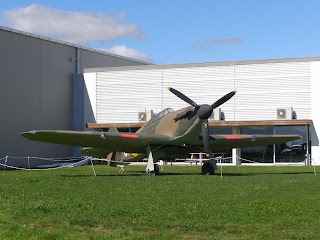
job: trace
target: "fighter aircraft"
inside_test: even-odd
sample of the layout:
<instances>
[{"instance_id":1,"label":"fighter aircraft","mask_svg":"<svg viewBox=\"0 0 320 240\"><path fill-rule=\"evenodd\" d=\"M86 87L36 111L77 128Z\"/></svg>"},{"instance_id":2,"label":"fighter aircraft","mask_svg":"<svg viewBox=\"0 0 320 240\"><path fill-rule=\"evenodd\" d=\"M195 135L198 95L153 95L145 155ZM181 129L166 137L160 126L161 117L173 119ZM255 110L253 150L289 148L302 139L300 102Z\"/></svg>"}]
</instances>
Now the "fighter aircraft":
<instances>
[{"instance_id":1,"label":"fighter aircraft","mask_svg":"<svg viewBox=\"0 0 320 240\"><path fill-rule=\"evenodd\" d=\"M99 157L105 157L113 152L118 152L135 153L134 157L123 160L126 161L133 161L139 159L148 158L146 170L150 175L155 175L159 173L159 166L153 162L161 159L168 160L173 159L180 154L186 154L192 152L201 152L205 151L207 156L210 160L202 165L202 174L207 175L212 175L217 168L216 162L213 158L212 152L230 149L262 145L271 145L295 140L301 138L301 136L293 135L209 135L208 120L214 109L218 107L233 97L236 93L236 91L231 92L222 97L211 105L205 104L199 105L177 90L173 88L168 88L172 93L184 101L191 105L191 106L175 111L171 109L165 109L151 118L151 119L135 133L119 132L113 128L107 132L87 131L45 130L32 131L21 133L22 136L35 141L45 142L82 147L81 153L85 155Z\"/></svg>"}]
</instances>

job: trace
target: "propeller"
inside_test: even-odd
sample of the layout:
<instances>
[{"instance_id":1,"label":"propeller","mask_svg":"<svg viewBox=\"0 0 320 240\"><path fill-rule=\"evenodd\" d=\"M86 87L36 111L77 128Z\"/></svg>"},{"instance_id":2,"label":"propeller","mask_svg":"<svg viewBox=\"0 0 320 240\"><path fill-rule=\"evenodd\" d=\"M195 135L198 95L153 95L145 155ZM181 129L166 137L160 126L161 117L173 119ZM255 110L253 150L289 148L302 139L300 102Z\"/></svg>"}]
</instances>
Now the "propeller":
<instances>
[{"instance_id":1,"label":"propeller","mask_svg":"<svg viewBox=\"0 0 320 240\"><path fill-rule=\"evenodd\" d=\"M169 87L168 88L169 92L170 91L178 97L191 105L198 109L199 107L196 103L186 96L177 90L173 88Z\"/></svg>"},{"instance_id":2,"label":"propeller","mask_svg":"<svg viewBox=\"0 0 320 240\"><path fill-rule=\"evenodd\" d=\"M196 110L196 113L198 116L202 121L202 135L204 147L207 157L209 156L210 152L210 139L209 132L208 119L211 115L214 109L218 107L230 99L235 95L236 91L233 91L225 95L219 99L211 105L205 104L199 105L197 104L192 100L177 90L173 88L168 87L168 90L181 99L186 102L193 106ZM187 114L182 114L181 116L177 116L174 120L179 120L183 118Z\"/></svg>"}]
</instances>

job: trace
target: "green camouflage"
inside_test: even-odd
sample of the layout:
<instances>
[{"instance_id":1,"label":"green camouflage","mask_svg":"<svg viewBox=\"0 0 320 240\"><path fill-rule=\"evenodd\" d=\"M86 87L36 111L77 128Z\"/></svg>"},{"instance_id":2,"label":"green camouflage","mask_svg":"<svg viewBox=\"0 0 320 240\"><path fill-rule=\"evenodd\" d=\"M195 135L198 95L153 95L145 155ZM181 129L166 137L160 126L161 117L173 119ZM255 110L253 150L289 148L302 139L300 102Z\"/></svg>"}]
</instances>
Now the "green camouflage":
<instances>
[{"instance_id":1,"label":"green camouflage","mask_svg":"<svg viewBox=\"0 0 320 240\"><path fill-rule=\"evenodd\" d=\"M115 129L112 129L107 132L89 131L80 131L44 130L25 132L20 135L31 140L36 141L82 147L81 154L105 158L111 153L121 152L130 153L135 153L140 154L135 157L131 156L121 157L120 160L131 161L143 158L147 156L147 147L149 146L155 160L161 159L170 160L175 158L180 155L184 155L193 152L204 152L203 143L200 135L202 122L196 115L189 114L189 118L183 118L177 121L175 119L178 115L188 111L192 111L192 107L188 107L174 112L169 112L159 117L155 116L135 133L129 133L119 132ZM301 136L293 135L210 135L210 146L213 151L218 151L236 148L265 145L277 144L295 140L301 138Z\"/></svg>"},{"instance_id":2,"label":"green camouflage","mask_svg":"<svg viewBox=\"0 0 320 240\"><path fill-rule=\"evenodd\" d=\"M210 135L208 119L212 113L214 109L218 107L233 97L237 91L232 91L219 99L210 105L206 104L198 105L188 97L174 88L167 89L182 100L192 105L174 112L170 109L166 109L154 116L143 126L135 133L122 133L112 126L108 132L89 132L67 131L33 131L22 133L21 135L31 140L76 146L82 147L81 153L87 155L99 157L107 157L110 165L113 161L116 166L119 161L128 161L137 160L146 157L148 158L146 172L151 175L159 173L158 165L154 164L154 160L162 159L167 160L175 159L176 157L193 152L206 152L206 156L210 158L210 161L203 164L202 169L202 174L213 174L217 168L216 163L212 156L213 151L262 145L269 145L277 143L282 143L295 140L301 138L300 136L288 135L283 135L279 136L275 135ZM123 157L123 152L128 153L135 153L135 156L128 155Z\"/></svg>"}]
</instances>

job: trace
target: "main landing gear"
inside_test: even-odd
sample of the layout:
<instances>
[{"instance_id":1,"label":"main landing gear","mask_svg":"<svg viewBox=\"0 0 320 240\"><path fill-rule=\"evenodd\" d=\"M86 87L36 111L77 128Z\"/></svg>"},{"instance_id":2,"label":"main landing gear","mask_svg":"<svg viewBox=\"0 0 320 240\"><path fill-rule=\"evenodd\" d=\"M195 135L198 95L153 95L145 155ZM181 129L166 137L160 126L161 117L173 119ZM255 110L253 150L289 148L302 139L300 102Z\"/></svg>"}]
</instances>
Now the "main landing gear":
<instances>
[{"instance_id":1,"label":"main landing gear","mask_svg":"<svg viewBox=\"0 0 320 240\"><path fill-rule=\"evenodd\" d=\"M150 147L149 145L147 149L148 155L148 160L146 168L146 173L148 173L148 175L152 176L160 174L159 173L159 165L154 163L154 161Z\"/></svg>"},{"instance_id":2,"label":"main landing gear","mask_svg":"<svg viewBox=\"0 0 320 240\"><path fill-rule=\"evenodd\" d=\"M145 171L149 174L148 175L152 176L159 175L159 165L158 164L154 164L154 169L155 170L151 171L148 169Z\"/></svg>"},{"instance_id":3,"label":"main landing gear","mask_svg":"<svg viewBox=\"0 0 320 240\"><path fill-rule=\"evenodd\" d=\"M202 167L201 174L204 175L214 175L215 170L217 170L216 160L212 159L208 161L203 164Z\"/></svg>"},{"instance_id":4,"label":"main landing gear","mask_svg":"<svg viewBox=\"0 0 320 240\"><path fill-rule=\"evenodd\" d=\"M212 165L208 162L207 162L203 164L202 167L201 174L204 175L214 175L214 169Z\"/></svg>"},{"instance_id":5,"label":"main landing gear","mask_svg":"<svg viewBox=\"0 0 320 240\"><path fill-rule=\"evenodd\" d=\"M155 175L159 175L159 165L158 164L154 164L154 171Z\"/></svg>"}]
</instances>

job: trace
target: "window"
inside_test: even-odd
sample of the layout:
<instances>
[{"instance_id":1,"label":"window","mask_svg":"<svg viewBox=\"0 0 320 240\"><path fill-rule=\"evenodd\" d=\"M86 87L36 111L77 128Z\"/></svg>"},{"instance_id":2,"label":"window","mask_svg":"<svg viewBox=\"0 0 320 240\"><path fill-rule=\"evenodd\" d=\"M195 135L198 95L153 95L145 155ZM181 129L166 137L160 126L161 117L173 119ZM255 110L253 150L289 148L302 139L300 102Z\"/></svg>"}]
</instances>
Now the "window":
<instances>
[{"instance_id":1,"label":"window","mask_svg":"<svg viewBox=\"0 0 320 240\"><path fill-rule=\"evenodd\" d=\"M266 146L260 146L244 148L241 149L241 153L242 163L251 162L251 161L261 163L274 163L305 162L307 155L307 148L311 145L307 143L307 130L306 126L279 126L275 127L241 127L241 134L265 134L288 135L299 135L304 138L293 141L281 144L272 145Z\"/></svg>"},{"instance_id":2,"label":"window","mask_svg":"<svg viewBox=\"0 0 320 240\"><path fill-rule=\"evenodd\" d=\"M299 135L303 137L304 138L282 144L276 144L275 147L275 154L276 158L275 161L279 163L280 162L302 162L306 160L307 152L307 130L305 126L283 126L279 127L275 127L275 132L277 135L288 134Z\"/></svg>"},{"instance_id":3,"label":"window","mask_svg":"<svg viewBox=\"0 0 320 240\"><path fill-rule=\"evenodd\" d=\"M250 163L251 161L261 163L273 163L273 145L268 145L270 146L259 146L243 148L241 150L241 154L242 162L245 163ZM251 134L256 135L263 134L272 135L274 130L273 127L242 127L241 130L241 134Z\"/></svg>"}]
</instances>

